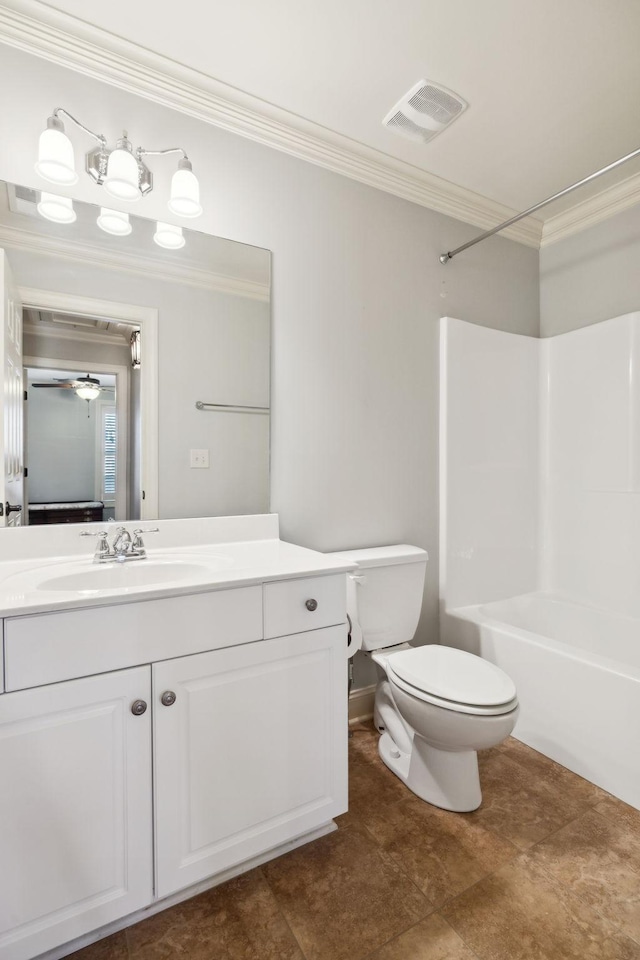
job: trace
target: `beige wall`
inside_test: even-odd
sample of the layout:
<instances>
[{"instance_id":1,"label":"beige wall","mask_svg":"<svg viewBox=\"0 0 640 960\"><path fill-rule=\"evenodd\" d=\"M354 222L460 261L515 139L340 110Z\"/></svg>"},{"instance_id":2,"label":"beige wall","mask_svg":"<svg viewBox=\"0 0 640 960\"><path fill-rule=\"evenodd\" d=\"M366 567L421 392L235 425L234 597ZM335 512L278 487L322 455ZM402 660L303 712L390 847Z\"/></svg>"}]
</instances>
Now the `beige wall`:
<instances>
[{"instance_id":1,"label":"beige wall","mask_svg":"<svg viewBox=\"0 0 640 960\"><path fill-rule=\"evenodd\" d=\"M629 313L640 309L640 204L571 237L542 249L540 255L540 292L541 336L550 336Z\"/></svg>"},{"instance_id":2,"label":"beige wall","mask_svg":"<svg viewBox=\"0 0 640 960\"><path fill-rule=\"evenodd\" d=\"M272 509L280 514L282 537L323 551L408 540L428 549L431 556L421 636L437 636L437 528L438 318L445 314L506 330L537 335L539 327L538 252L502 238L492 238L443 267L437 256L478 234L477 229L175 112L17 51L3 47L0 63L0 89L12 90L3 107L2 124L12 134L0 141L0 178L38 186L33 166L39 133L53 107L62 106L113 139L125 126L135 143L153 147L180 144L187 149L202 185L203 216L197 223L198 229L269 248L273 254L273 358ZM167 160L156 163L156 191L135 210L143 216L166 217L165 199L172 167ZM85 176L73 190L79 198L97 202L101 193ZM75 144L85 145L82 136L72 131Z\"/></svg>"}]
</instances>

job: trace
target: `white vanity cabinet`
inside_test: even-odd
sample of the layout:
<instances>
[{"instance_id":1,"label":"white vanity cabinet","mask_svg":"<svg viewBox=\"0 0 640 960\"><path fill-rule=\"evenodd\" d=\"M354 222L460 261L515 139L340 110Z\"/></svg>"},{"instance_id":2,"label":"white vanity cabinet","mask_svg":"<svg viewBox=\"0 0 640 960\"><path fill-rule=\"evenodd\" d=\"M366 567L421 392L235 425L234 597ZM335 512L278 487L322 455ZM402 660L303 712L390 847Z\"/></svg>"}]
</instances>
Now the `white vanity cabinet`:
<instances>
[{"instance_id":1,"label":"white vanity cabinet","mask_svg":"<svg viewBox=\"0 0 640 960\"><path fill-rule=\"evenodd\" d=\"M0 960L27 960L162 899L323 828L347 808L347 728L345 576L339 573L104 606L12 617L5 620L4 649L6 691L0 700Z\"/></svg>"},{"instance_id":2,"label":"white vanity cabinet","mask_svg":"<svg viewBox=\"0 0 640 960\"><path fill-rule=\"evenodd\" d=\"M0 956L4 960L25 960L145 906L152 898L151 710L132 714L133 703L151 703L150 667L140 667L0 696Z\"/></svg>"},{"instance_id":3,"label":"white vanity cabinet","mask_svg":"<svg viewBox=\"0 0 640 960\"><path fill-rule=\"evenodd\" d=\"M344 627L334 627L153 664L156 891L160 898L318 827L346 809L346 660Z\"/></svg>"}]
</instances>

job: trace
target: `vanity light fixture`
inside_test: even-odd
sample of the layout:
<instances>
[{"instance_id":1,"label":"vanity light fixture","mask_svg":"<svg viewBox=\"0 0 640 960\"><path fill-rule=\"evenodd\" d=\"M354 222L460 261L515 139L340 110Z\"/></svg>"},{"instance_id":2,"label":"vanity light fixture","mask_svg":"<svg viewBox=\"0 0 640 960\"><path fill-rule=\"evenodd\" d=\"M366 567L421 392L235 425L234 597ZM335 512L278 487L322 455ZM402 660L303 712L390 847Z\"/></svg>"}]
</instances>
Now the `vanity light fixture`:
<instances>
[{"instance_id":1,"label":"vanity light fixture","mask_svg":"<svg viewBox=\"0 0 640 960\"><path fill-rule=\"evenodd\" d=\"M131 335L130 341L131 355L131 363L133 369L140 369L141 363L141 334L139 330L135 330Z\"/></svg>"},{"instance_id":2,"label":"vanity light fixture","mask_svg":"<svg viewBox=\"0 0 640 960\"><path fill-rule=\"evenodd\" d=\"M47 120L47 127L40 136L38 161L35 166L36 172L47 181L63 185L73 185L79 180L75 168L75 162L72 143L64 132L64 126L55 113Z\"/></svg>"},{"instance_id":3,"label":"vanity light fixture","mask_svg":"<svg viewBox=\"0 0 640 960\"><path fill-rule=\"evenodd\" d=\"M68 224L75 222L77 216L73 208L73 203L71 198L64 197L41 191L40 200L37 205L37 209L41 216L55 223Z\"/></svg>"},{"instance_id":4,"label":"vanity light fixture","mask_svg":"<svg viewBox=\"0 0 640 960\"><path fill-rule=\"evenodd\" d=\"M117 236L128 236L132 231L132 227L130 223L128 214L115 210L109 208L101 207L99 215L96 222L99 228L105 232Z\"/></svg>"},{"instance_id":5,"label":"vanity light fixture","mask_svg":"<svg viewBox=\"0 0 640 960\"><path fill-rule=\"evenodd\" d=\"M89 129L63 108L56 108L47 121L47 127L40 136L38 160L35 166L36 172L44 179L52 183L69 186L77 182L73 145L64 130L61 114L98 142L98 146L86 154L85 171L113 197L126 202L135 202L153 189L153 175L141 158L149 156L161 156L177 153L182 154L172 181L168 206L173 214L191 219L203 213L199 198L199 183L193 172L191 163L184 149L178 147L161 150L147 150L139 146L135 151L125 131L113 150L109 148L105 136Z\"/></svg>"},{"instance_id":6,"label":"vanity light fixture","mask_svg":"<svg viewBox=\"0 0 640 960\"><path fill-rule=\"evenodd\" d=\"M181 227L158 221L156 225L156 231L153 237L156 244L166 249L175 250L182 248L185 244L185 239L183 235Z\"/></svg>"}]
</instances>

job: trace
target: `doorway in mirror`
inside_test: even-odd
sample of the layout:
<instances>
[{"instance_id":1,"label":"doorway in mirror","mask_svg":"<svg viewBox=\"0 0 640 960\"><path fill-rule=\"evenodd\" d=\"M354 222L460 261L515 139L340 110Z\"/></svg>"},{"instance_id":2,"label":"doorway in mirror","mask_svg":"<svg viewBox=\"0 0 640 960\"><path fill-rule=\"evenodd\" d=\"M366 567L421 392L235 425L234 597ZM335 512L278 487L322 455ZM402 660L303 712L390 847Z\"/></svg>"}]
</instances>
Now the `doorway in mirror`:
<instances>
[{"instance_id":1,"label":"doorway in mirror","mask_svg":"<svg viewBox=\"0 0 640 960\"><path fill-rule=\"evenodd\" d=\"M24 308L25 372L25 508L29 524L62 523L138 519L140 515L140 448L135 439L140 436L140 369L131 364L131 338L137 328L129 324Z\"/></svg>"}]
</instances>

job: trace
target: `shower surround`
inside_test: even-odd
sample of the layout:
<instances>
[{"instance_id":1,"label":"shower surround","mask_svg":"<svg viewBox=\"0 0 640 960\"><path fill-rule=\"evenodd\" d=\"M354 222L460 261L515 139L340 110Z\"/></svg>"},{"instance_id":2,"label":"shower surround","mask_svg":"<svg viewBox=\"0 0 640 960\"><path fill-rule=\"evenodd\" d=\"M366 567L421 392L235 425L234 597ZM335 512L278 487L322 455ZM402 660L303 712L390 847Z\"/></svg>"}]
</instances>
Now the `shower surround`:
<instances>
[{"instance_id":1,"label":"shower surround","mask_svg":"<svg viewBox=\"0 0 640 960\"><path fill-rule=\"evenodd\" d=\"M508 671L517 685L522 710L515 736L640 809L640 766L636 758L640 711L640 313L634 313L544 340L522 337L447 318L441 321L440 483L441 495L440 586L443 642L479 653Z\"/></svg>"}]
</instances>

